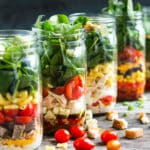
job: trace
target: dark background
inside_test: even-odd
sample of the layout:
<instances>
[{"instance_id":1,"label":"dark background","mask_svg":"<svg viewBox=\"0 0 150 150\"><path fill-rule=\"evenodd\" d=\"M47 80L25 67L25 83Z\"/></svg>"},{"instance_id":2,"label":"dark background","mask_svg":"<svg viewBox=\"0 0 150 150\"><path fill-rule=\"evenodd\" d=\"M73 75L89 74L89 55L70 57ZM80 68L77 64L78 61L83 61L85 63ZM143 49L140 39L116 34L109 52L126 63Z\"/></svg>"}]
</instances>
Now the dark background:
<instances>
[{"instance_id":1,"label":"dark background","mask_svg":"<svg viewBox=\"0 0 150 150\"><path fill-rule=\"evenodd\" d=\"M48 17L51 15L58 13L63 13L67 15L71 13L78 12L82 12L99 13L101 9L107 5L107 0L0 0L0 29L16 29L14 28L23 29L30 29L33 24L35 21L38 15L43 14L47 16ZM150 0L134 0L134 3L138 1L139 2L143 5L146 6L150 5Z\"/></svg>"}]
</instances>

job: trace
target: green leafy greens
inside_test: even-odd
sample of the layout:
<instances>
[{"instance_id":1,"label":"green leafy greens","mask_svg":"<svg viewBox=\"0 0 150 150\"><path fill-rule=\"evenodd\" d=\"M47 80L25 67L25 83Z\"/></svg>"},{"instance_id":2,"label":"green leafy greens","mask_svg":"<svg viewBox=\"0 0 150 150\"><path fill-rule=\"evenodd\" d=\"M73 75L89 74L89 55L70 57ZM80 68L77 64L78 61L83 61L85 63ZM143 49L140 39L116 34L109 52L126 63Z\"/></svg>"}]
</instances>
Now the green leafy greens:
<instances>
[{"instance_id":1,"label":"green leafy greens","mask_svg":"<svg viewBox=\"0 0 150 150\"><path fill-rule=\"evenodd\" d=\"M144 42L141 42L143 37L140 35L139 30L140 30L138 25L136 23L136 19L142 8L139 2L135 4L137 5L133 6L133 1L131 0L119 0L121 1L115 0L109 0L109 4L108 7L107 7L102 10L104 14L105 13L115 16L116 20L117 32L118 46L118 50L119 52L123 50L123 48L127 45L133 46L135 48L139 50L144 50ZM135 12L136 10L136 14Z\"/></svg>"},{"instance_id":2,"label":"green leafy greens","mask_svg":"<svg viewBox=\"0 0 150 150\"><path fill-rule=\"evenodd\" d=\"M73 25L69 22L69 20L67 16L63 14L59 14L52 16L48 19L42 21L43 16L39 16L35 24L34 25L33 31L35 32L38 43L41 41L39 45L39 52L41 63L42 72L43 80L43 85L53 87L62 86L71 78L78 74L82 74L85 73L85 62L86 58L85 51L83 44L83 41L82 26L80 23Z\"/></svg>"},{"instance_id":3,"label":"green leafy greens","mask_svg":"<svg viewBox=\"0 0 150 150\"><path fill-rule=\"evenodd\" d=\"M16 92L23 90L26 90L31 93L35 91L37 88L37 76L38 70L35 66L31 66L31 62L30 64L31 58L29 57L32 57L34 53L29 50L30 46L26 44L25 43L21 38L16 36L17 37L8 38L4 39L1 41L0 42L1 47L0 58L0 93L3 94L10 93L15 96Z\"/></svg>"},{"instance_id":4,"label":"green leafy greens","mask_svg":"<svg viewBox=\"0 0 150 150\"><path fill-rule=\"evenodd\" d=\"M93 28L89 31L86 31L86 42L85 40L87 51L87 63L88 69L89 69L93 68L99 64L110 62L114 59L114 49L115 49L114 45L112 45L109 38L108 37L107 30L106 32L107 28L108 27L104 28L100 26L100 27ZM73 24L77 24L78 23L82 24L82 26L86 28L86 23L87 25L89 21L90 23L90 17L86 16L79 16L74 20ZM98 25L96 24L98 23L94 22L92 23ZM105 32L104 34L102 33Z\"/></svg>"}]
</instances>

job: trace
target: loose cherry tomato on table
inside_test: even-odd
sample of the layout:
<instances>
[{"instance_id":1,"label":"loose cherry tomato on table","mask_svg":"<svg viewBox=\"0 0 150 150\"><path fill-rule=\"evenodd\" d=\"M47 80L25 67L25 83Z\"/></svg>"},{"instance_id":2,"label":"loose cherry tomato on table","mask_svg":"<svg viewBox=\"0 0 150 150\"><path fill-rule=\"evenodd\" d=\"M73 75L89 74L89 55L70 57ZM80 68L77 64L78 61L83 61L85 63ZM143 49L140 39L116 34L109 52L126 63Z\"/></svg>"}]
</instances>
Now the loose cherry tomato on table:
<instances>
[{"instance_id":1,"label":"loose cherry tomato on table","mask_svg":"<svg viewBox=\"0 0 150 150\"><path fill-rule=\"evenodd\" d=\"M24 125L25 125L31 122L32 120L32 118L28 116L17 116L15 119L17 123Z\"/></svg>"},{"instance_id":2,"label":"loose cherry tomato on table","mask_svg":"<svg viewBox=\"0 0 150 150\"><path fill-rule=\"evenodd\" d=\"M76 139L77 138L83 137L85 133L85 131L83 127L81 126L79 126L75 125L70 128L70 133L72 137Z\"/></svg>"},{"instance_id":3,"label":"loose cherry tomato on table","mask_svg":"<svg viewBox=\"0 0 150 150\"><path fill-rule=\"evenodd\" d=\"M118 134L114 131L110 130L106 130L102 132L101 137L101 141L106 144L107 144L108 141L113 140L117 140L118 138Z\"/></svg>"},{"instance_id":4,"label":"loose cherry tomato on table","mask_svg":"<svg viewBox=\"0 0 150 150\"><path fill-rule=\"evenodd\" d=\"M68 98L66 99L73 100L80 98L83 94L84 92L84 89L81 77L79 76L75 76L73 79L69 80L65 86L65 96Z\"/></svg>"},{"instance_id":5,"label":"loose cherry tomato on table","mask_svg":"<svg viewBox=\"0 0 150 150\"><path fill-rule=\"evenodd\" d=\"M59 129L55 132L54 137L58 143L64 143L69 141L70 139L70 132L69 134L68 130L64 129Z\"/></svg>"},{"instance_id":6,"label":"loose cherry tomato on table","mask_svg":"<svg viewBox=\"0 0 150 150\"><path fill-rule=\"evenodd\" d=\"M74 148L77 150L90 150L94 149L95 145L90 139L83 137L76 139L73 143Z\"/></svg>"},{"instance_id":7,"label":"loose cherry tomato on table","mask_svg":"<svg viewBox=\"0 0 150 150\"><path fill-rule=\"evenodd\" d=\"M107 143L107 150L120 150L121 149L121 145L119 141L117 140L112 140L108 142Z\"/></svg>"},{"instance_id":8,"label":"loose cherry tomato on table","mask_svg":"<svg viewBox=\"0 0 150 150\"><path fill-rule=\"evenodd\" d=\"M0 124L2 124L6 121L5 120L4 116L2 112L0 112Z\"/></svg>"}]
</instances>

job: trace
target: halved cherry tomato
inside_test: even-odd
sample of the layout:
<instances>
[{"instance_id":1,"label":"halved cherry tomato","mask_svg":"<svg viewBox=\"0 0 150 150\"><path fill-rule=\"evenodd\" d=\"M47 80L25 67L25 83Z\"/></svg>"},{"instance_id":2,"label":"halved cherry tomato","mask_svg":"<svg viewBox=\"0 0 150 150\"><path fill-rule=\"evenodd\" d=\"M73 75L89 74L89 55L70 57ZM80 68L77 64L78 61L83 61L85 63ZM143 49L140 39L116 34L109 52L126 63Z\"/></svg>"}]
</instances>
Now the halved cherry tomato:
<instances>
[{"instance_id":1,"label":"halved cherry tomato","mask_svg":"<svg viewBox=\"0 0 150 150\"><path fill-rule=\"evenodd\" d=\"M99 100L105 105L109 105L113 102L115 101L115 97L114 97L110 95L106 96Z\"/></svg>"},{"instance_id":2,"label":"halved cherry tomato","mask_svg":"<svg viewBox=\"0 0 150 150\"><path fill-rule=\"evenodd\" d=\"M12 109L8 108L10 109L4 109L4 113L6 116L13 117L17 115L19 110L17 109Z\"/></svg>"},{"instance_id":3,"label":"halved cherry tomato","mask_svg":"<svg viewBox=\"0 0 150 150\"><path fill-rule=\"evenodd\" d=\"M125 60L123 59L127 60L126 59L131 61L135 61L139 58L144 56L142 51L136 49L131 46L126 46L124 49L119 55L120 60Z\"/></svg>"},{"instance_id":4,"label":"halved cherry tomato","mask_svg":"<svg viewBox=\"0 0 150 150\"><path fill-rule=\"evenodd\" d=\"M74 148L77 150L92 150L95 146L95 145L90 139L83 137L76 139L73 143Z\"/></svg>"},{"instance_id":5,"label":"halved cherry tomato","mask_svg":"<svg viewBox=\"0 0 150 150\"><path fill-rule=\"evenodd\" d=\"M44 97L48 96L48 94L49 88L43 87L42 92L42 96Z\"/></svg>"},{"instance_id":6,"label":"halved cherry tomato","mask_svg":"<svg viewBox=\"0 0 150 150\"><path fill-rule=\"evenodd\" d=\"M102 132L101 137L101 141L106 144L107 144L108 141L113 140L117 140L118 138L118 134L114 131L110 130L106 130Z\"/></svg>"},{"instance_id":7,"label":"halved cherry tomato","mask_svg":"<svg viewBox=\"0 0 150 150\"><path fill-rule=\"evenodd\" d=\"M83 94L84 92L84 89L82 81L80 76L75 76L74 78L68 81L65 87L65 96L68 98L66 99L73 100L80 98Z\"/></svg>"},{"instance_id":8,"label":"halved cherry tomato","mask_svg":"<svg viewBox=\"0 0 150 150\"><path fill-rule=\"evenodd\" d=\"M2 124L6 121L5 120L4 116L2 112L0 112L0 124Z\"/></svg>"},{"instance_id":9,"label":"halved cherry tomato","mask_svg":"<svg viewBox=\"0 0 150 150\"><path fill-rule=\"evenodd\" d=\"M70 139L70 132L69 134L68 130L64 129L59 129L55 132L54 136L57 142L60 143L64 143L69 141Z\"/></svg>"},{"instance_id":10,"label":"halved cherry tomato","mask_svg":"<svg viewBox=\"0 0 150 150\"><path fill-rule=\"evenodd\" d=\"M10 122L14 120L13 118L9 116L5 116L5 122Z\"/></svg>"},{"instance_id":11,"label":"halved cherry tomato","mask_svg":"<svg viewBox=\"0 0 150 150\"><path fill-rule=\"evenodd\" d=\"M70 133L72 137L76 139L77 138L83 137L85 133L85 131L83 127L81 126L79 126L75 125L70 128Z\"/></svg>"},{"instance_id":12,"label":"halved cherry tomato","mask_svg":"<svg viewBox=\"0 0 150 150\"><path fill-rule=\"evenodd\" d=\"M21 110L19 111L19 115L22 116L36 116L37 110L37 104L33 104L31 103L27 105L26 106L23 110Z\"/></svg>"},{"instance_id":13,"label":"halved cherry tomato","mask_svg":"<svg viewBox=\"0 0 150 150\"><path fill-rule=\"evenodd\" d=\"M117 140L112 140L108 142L107 145L107 150L120 150L121 148L121 143Z\"/></svg>"},{"instance_id":14,"label":"halved cherry tomato","mask_svg":"<svg viewBox=\"0 0 150 150\"><path fill-rule=\"evenodd\" d=\"M97 102L93 102L92 105L92 106L96 107L99 106L99 101L95 101Z\"/></svg>"},{"instance_id":15,"label":"halved cherry tomato","mask_svg":"<svg viewBox=\"0 0 150 150\"><path fill-rule=\"evenodd\" d=\"M28 116L17 116L15 119L17 123L25 125L31 122L32 120L32 118Z\"/></svg>"},{"instance_id":16,"label":"halved cherry tomato","mask_svg":"<svg viewBox=\"0 0 150 150\"><path fill-rule=\"evenodd\" d=\"M65 87L58 87L53 89L52 88L52 92L53 92L58 95L60 95L64 93L65 89Z\"/></svg>"}]
</instances>

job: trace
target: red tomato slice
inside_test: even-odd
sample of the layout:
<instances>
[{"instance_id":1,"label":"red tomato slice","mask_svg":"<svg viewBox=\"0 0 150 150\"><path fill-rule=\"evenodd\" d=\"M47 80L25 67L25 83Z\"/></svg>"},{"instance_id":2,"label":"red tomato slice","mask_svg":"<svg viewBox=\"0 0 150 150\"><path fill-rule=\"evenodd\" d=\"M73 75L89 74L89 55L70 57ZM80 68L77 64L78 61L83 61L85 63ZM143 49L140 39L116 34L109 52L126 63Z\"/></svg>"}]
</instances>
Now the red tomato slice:
<instances>
[{"instance_id":1,"label":"red tomato slice","mask_svg":"<svg viewBox=\"0 0 150 150\"><path fill-rule=\"evenodd\" d=\"M117 140L118 138L118 134L114 131L110 130L106 130L102 132L101 137L101 141L106 144L108 143L106 142L109 142L111 140Z\"/></svg>"},{"instance_id":2,"label":"red tomato slice","mask_svg":"<svg viewBox=\"0 0 150 150\"><path fill-rule=\"evenodd\" d=\"M92 105L92 106L96 107L99 106L99 101L95 101L97 102L93 102Z\"/></svg>"},{"instance_id":3,"label":"red tomato slice","mask_svg":"<svg viewBox=\"0 0 150 150\"><path fill-rule=\"evenodd\" d=\"M84 89L82 81L80 76L75 76L74 78L68 81L65 87L65 96L68 98L66 99L73 100L80 98L83 94L84 92Z\"/></svg>"},{"instance_id":4,"label":"red tomato slice","mask_svg":"<svg viewBox=\"0 0 150 150\"><path fill-rule=\"evenodd\" d=\"M26 105L25 109L19 111L19 115L22 116L34 116L32 115L36 116L36 114L35 114L37 111L37 104L33 104L29 103L31 104Z\"/></svg>"},{"instance_id":5,"label":"red tomato slice","mask_svg":"<svg viewBox=\"0 0 150 150\"><path fill-rule=\"evenodd\" d=\"M0 112L0 124L2 124L6 121L5 120L4 116L2 112Z\"/></svg>"},{"instance_id":6,"label":"red tomato slice","mask_svg":"<svg viewBox=\"0 0 150 150\"><path fill-rule=\"evenodd\" d=\"M48 94L49 88L43 87L42 92L42 96L44 97L48 96Z\"/></svg>"},{"instance_id":7,"label":"red tomato slice","mask_svg":"<svg viewBox=\"0 0 150 150\"><path fill-rule=\"evenodd\" d=\"M131 46L126 46L123 51L123 53L122 51L119 55L120 60L125 59L133 61L135 61L139 58L144 56L142 51L136 49Z\"/></svg>"},{"instance_id":8,"label":"red tomato slice","mask_svg":"<svg viewBox=\"0 0 150 150\"><path fill-rule=\"evenodd\" d=\"M76 139L84 136L85 132L84 128L81 126L79 126L75 125L70 128L70 133L72 137Z\"/></svg>"},{"instance_id":9,"label":"red tomato slice","mask_svg":"<svg viewBox=\"0 0 150 150\"><path fill-rule=\"evenodd\" d=\"M73 142L73 146L74 146L76 150L92 150L95 146L95 145L90 139L83 137L77 139Z\"/></svg>"},{"instance_id":10,"label":"red tomato slice","mask_svg":"<svg viewBox=\"0 0 150 150\"><path fill-rule=\"evenodd\" d=\"M17 109L4 109L4 114L7 116L12 117L17 116L19 110Z\"/></svg>"},{"instance_id":11,"label":"red tomato slice","mask_svg":"<svg viewBox=\"0 0 150 150\"><path fill-rule=\"evenodd\" d=\"M32 120L32 118L28 116L17 116L15 119L17 123L21 124L25 124L25 125L31 122Z\"/></svg>"},{"instance_id":12,"label":"red tomato slice","mask_svg":"<svg viewBox=\"0 0 150 150\"><path fill-rule=\"evenodd\" d=\"M115 97L114 97L110 95L106 96L99 100L105 105L109 105L113 102L115 101Z\"/></svg>"},{"instance_id":13,"label":"red tomato slice","mask_svg":"<svg viewBox=\"0 0 150 150\"><path fill-rule=\"evenodd\" d=\"M64 143L69 141L70 139L70 132L69 134L68 130L64 129L60 129L56 131L54 136L57 142L60 143Z\"/></svg>"},{"instance_id":14,"label":"red tomato slice","mask_svg":"<svg viewBox=\"0 0 150 150\"><path fill-rule=\"evenodd\" d=\"M58 95L60 95L64 93L65 89L65 87L58 87L53 89L52 88L52 92L53 92Z\"/></svg>"},{"instance_id":15,"label":"red tomato slice","mask_svg":"<svg viewBox=\"0 0 150 150\"><path fill-rule=\"evenodd\" d=\"M5 122L10 122L14 120L13 118L9 116L5 116Z\"/></svg>"}]
</instances>

